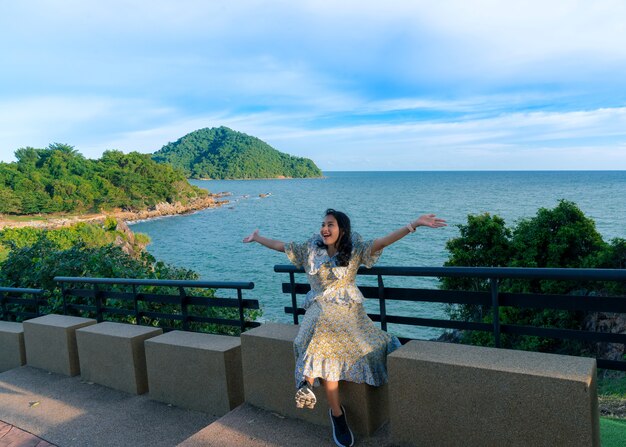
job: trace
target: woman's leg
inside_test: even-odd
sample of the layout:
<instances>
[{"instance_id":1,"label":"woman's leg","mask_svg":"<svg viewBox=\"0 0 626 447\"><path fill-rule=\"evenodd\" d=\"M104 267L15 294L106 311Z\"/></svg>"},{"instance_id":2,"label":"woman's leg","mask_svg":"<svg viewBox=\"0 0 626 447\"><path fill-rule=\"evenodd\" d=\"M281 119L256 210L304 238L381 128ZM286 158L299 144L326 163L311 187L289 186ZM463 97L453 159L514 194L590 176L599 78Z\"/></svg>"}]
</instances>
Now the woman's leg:
<instances>
[{"instance_id":1,"label":"woman's leg","mask_svg":"<svg viewBox=\"0 0 626 447\"><path fill-rule=\"evenodd\" d=\"M328 403L334 417L342 414L342 412L339 397L339 381L329 381L325 380L323 382L326 393Z\"/></svg>"},{"instance_id":2,"label":"woman's leg","mask_svg":"<svg viewBox=\"0 0 626 447\"><path fill-rule=\"evenodd\" d=\"M339 397L339 381L324 381L324 385L326 392L327 400L330 408L332 431L336 445L345 447L354 445L354 437L348 425L346 415L342 413L343 408L340 404Z\"/></svg>"}]
</instances>

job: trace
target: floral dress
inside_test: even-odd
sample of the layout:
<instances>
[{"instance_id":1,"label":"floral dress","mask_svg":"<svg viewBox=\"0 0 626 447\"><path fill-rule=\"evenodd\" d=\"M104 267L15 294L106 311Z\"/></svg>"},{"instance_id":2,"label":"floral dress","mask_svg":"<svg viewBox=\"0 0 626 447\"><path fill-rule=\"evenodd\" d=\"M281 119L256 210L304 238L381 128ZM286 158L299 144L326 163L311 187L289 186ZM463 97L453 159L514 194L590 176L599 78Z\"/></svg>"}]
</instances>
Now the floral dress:
<instances>
[{"instance_id":1,"label":"floral dress","mask_svg":"<svg viewBox=\"0 0 626 447\"><path fill-rule=\"evenodd\" d=\"M367 315L363 305L364 298L354 281L360 264L370 268L378 259L383 250L371 255L372 241L365 241L357 234L353 233L352 240L353 248L348 266L337 266L336 256L329 257L326 249L316 246L322 236L316 235L303 244L290 243L285 246L285 252L294 265L305 268L312 290L307 294L304 305L306 312L294 343L296 362L295 376L296 386L302 382L305 376L333 381L343 380L379 386L387 382L386 355L400 346L400 340L377 327Z\"/></svg>"}]
</instances>

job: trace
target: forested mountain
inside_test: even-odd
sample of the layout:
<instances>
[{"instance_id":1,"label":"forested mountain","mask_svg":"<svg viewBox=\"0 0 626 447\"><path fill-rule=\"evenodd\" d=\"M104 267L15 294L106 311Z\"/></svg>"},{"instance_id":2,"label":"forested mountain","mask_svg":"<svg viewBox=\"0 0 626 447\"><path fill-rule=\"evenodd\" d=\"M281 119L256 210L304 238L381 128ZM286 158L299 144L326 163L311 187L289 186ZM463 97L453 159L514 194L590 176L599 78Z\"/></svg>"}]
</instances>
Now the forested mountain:
<instances>
[{"instance_id":1,"label":"forested mountain","mask_svg":"<svg viewBox=\"0 0 626 447\"><path fill-rule=\"evenodd\" d=\"M133 210L143 210L162 202L179 202L186 203L190 200L208 195L206 191L189 184L183 172L172 167L154 162L149 154L132 153L124 154L119 151L106 151L99 160L86 159L71 146L63 144L52 144L47 149L23 148L14 152L18 162L0 164L0 214L27 214L63 212L84 212L116 209Z\"/></svg>"},{"instance_id":2,"label":"forested mountain","mask_svg":"<svg viewBox=\"0 0 626 447\"><path fill-rule=\"evenodd\" d=\"M193 132L172 143L167 144L153 155L153 159L160 163L169 163L183 170L188 177L195 178L226 179L275 178L282 177L302 178L307 177L322 177L322 172L310 159L295 157L278 151L259 139L230 129L226 127L200 129Z\"/></svg>"}]
</instances>

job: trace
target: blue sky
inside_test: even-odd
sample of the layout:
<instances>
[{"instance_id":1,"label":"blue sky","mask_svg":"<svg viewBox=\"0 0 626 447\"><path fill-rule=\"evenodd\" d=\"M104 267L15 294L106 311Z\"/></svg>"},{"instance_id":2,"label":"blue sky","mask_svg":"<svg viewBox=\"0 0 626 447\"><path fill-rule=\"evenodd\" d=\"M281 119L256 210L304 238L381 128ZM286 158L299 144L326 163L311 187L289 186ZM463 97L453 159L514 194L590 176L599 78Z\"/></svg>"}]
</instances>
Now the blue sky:
<instances>
[{"instance_id":1,"label":"blue sky","mask_svg":"<svg viewBox=\"0 0 626 447\"><path fill-rule=\"evenodd\" d=\"M45 147L52 142L69 143L86 156L97 159L105 149L152 152L194 130L222 125L259 137L281 151L313 159L323 170L431 170L626 169L626 2L621 0L575 1L367 1L181 0L169 1L25 0L0 4L0 160L13 161L13 152L22 146Z\"/></svg>"}]
</instances>

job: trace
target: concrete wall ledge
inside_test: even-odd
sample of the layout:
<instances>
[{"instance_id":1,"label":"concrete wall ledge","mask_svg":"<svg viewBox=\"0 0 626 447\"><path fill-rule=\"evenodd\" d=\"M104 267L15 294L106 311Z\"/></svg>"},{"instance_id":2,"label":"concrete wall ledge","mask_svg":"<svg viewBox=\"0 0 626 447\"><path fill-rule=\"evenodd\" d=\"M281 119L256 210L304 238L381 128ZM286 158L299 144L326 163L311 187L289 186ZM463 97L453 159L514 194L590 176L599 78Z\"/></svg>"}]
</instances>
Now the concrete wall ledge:
<instances>
[{"instance_id":1,"label":"concrete wall ledge","mask_svg":"<svg viewBox=\"0 0 626 447\"><path fill-rule=\"evenodd\" d=\"M178 331L173 331L145 341L145 348L150 398L184 408L221 416L243 403L244 399L241 357L241 342L239 337Z\"/></svg>"},{"instance_id":2,"label":"concrete wall ledge","mask_svg":"<svg viewBox=\"0 0 626 447\"><path fill-rule=\"evenodd\" d=\"M296 389L294 376L295 364L293 343L300 326L286 324L266 323L259 327L243 333L241 338L244 386L246 402L263 409L279 413L288 417L300 419L319 425L329 426L328 406L323 388L315 388L317 403L314 410L296 408L294 398ZM340 388L340 398L346 409L347 416L353 431L358 434L368 436L372 434L388 420L388 392L387 385L380 387L341 381Z\"/></svg>"},{"instance_id":3,"label":"concrete wall ledge","mask_svg":"<svg viewBox=\"0 0 626 447\"><path fill-rule=\"evenodd\" d=\"M142 394L148 391L148 385L144 344L145 340L162 334L163 330L159 328L112 322L104 322L77 330L76 335L80 363L81 377L85 380L133 394Z\"/></svg>"},{"instance_id":4,"label":"concrete wall ledge","mask_svg":"<svg viewBox=\"0 0 626 447\"><path fill-rule=\"evenodd\" d=\"M52 314L31 319L23 322L25 347L27 364L34 367L69 376L74 376L80 374L80 367L76 339L76 330L87 326L94 325L98 322L94 319Z\"/></svg>"},{"instance_id":5,"label":"concrete wall ledge","mask_svg":"<svg viewBox=\"0 0 626 447\"><path fill-rule=\"evenodd\" d=\"M510 446L600 446L596 381L596 359L423 341L412 341L388 356L390 388L390 420L392 439L398 445L463 446L505 445Z\"/></svg>"},{"instance_id":6,"label":"concrete wall ledge","mask_svg":"<svg viewBox=\"0 0 626 447\"><path fill-rule=\"evenodd\" d=\"M23 324L15 322L0 321L0 373L23 365L27 362L26 361Z\"/></svg>"}]
</instances>

